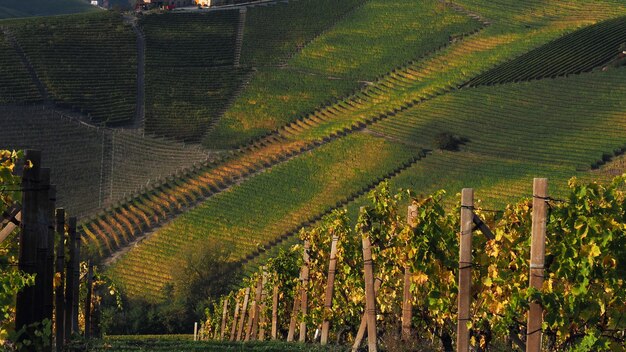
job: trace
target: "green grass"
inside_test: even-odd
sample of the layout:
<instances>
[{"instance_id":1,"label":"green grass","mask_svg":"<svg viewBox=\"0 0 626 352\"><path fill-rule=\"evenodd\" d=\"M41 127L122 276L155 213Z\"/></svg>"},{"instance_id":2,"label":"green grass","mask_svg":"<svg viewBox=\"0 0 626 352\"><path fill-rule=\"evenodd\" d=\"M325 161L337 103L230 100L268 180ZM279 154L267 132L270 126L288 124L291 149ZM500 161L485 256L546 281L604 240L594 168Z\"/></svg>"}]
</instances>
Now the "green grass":
<instances>
[{"instance_id":1,"label":"green grass","mask_svg":"<svg viewBox=\"0 0 626 352\"><path fill-rule=\"evenodd\" d=\"M90 5L86 1L78 0L5 0L0 3L0 19L25 17L38 16L46 16L96 11L98 9Z\"/></svg>"},{"instance_id":2,"label":"green grass","mask_svg":"<svg viewBox=\"0 0 626 352\"><path fill-rule=\"evenodd\" d=\"M186 249L199 241L214 240L233 244L236 248L233 260L240 260L256 251L261 247L274 243L285 233L297 230L300 223L329 210L347 198L372 185L374 180L382 177L419 155L419 149L391 143L383 139L361 134L357 134L330 143L275 167L225 191L209 198L198 206L176 218L161 228L113 265L107 272L132 295L142 295L154 299L159 299L161 287L172 278L168 268L179 263Z\"/></svg>"},{"instance_id":3,"label":"green grass","mask_svg":"<svg viewBox=\"0 0 626 352\"><path fill-rule=\"evenodd\" d=\"M103 340L90 342L89 351L109 351L111 350L123 352L138 351L165 351L172 352L205 351L247 351L280 352L285 351L289 352L306 351L320 352L323 351L348 351L350 348L343 346L323 346L315 344L288 343L280 341L271 341L259 342L255 341L247 342L192 341L179 341L173 340L168 337L164 338L160 336L129 336L124 338L112 337L108 337Z\"/></svg>"},{"instance_id":4,"label":"green grass","mask_svg":"<svg viewBox=\"0 0 626 352\"><path fill-rule=\"evenodd\" d=\"M418 2L407 0L371 0L355 10L305 47L302 51L289 60L285 69L260 68L258 73L224 116L205 144L211 148L234 147L282 126L362 87L368 81L374 80L379 76L402 64L425 55L448 43L449 39L479 29L478 22L444 7L437 1ZM244 37L244 44L251 38ZM256 30L255 26L249 26L250 30Z\"/></svg>"},{"instance_id":5,"label":"green grass","mask_svg":"<svg viewBox=\"0 0 626 352\"><path fill-rule=\"evenodd\" d=\"M5 21L6 25L15 36L53 99L58 105L79 110L91 116L94 121L113 124L126 122L134 118L136 103L136 80L137 68L136 37L129 25L124 24L120 15L109 12L97 12L92 14L83 14Z\"/></svg>"}]
</instances>

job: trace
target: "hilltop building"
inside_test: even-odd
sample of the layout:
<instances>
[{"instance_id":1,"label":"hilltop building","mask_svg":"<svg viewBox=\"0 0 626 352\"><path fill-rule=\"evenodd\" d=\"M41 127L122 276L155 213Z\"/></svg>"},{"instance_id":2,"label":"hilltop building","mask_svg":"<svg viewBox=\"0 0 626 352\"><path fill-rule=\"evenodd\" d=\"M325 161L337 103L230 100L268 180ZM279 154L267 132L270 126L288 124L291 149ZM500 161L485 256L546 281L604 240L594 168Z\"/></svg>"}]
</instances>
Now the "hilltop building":
<instances>
[{"instance_id":1,"label":"hilltop building","mask_svg":"<svg viewBox=\"0 0 626 352\"><path fill-rule=\"evenodd\" d=\"M195 1L196 0L139 0L141 1L137 1L137 5L146 5L161 6L165 6L172 5L177 7L194 5Z\"/></svg>"}]
</instances>

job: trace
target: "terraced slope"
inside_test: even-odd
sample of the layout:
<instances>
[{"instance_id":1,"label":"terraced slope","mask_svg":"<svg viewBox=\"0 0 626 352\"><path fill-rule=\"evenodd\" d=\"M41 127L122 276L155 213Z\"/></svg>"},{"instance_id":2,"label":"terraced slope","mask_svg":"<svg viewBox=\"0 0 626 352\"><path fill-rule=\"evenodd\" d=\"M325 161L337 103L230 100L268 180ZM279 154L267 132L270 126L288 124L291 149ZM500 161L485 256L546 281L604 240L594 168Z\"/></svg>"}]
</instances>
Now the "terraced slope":
<instances>
[{"instance_id":1,"label":"terraced slope","mask_svg":"<svg viewBox=\"0 0 626 352\"><path fill-rule=\"evenodd\" d=\"M427 193L439 188L445 188L453 195L463 187L473 187L486 206L499 206L530 193L529 180L538 176L550 178L550 189L553 194L565 188L567 180L573 176L583 176L596 161L626 149L626 102L623 98L626 93L626 68L606 72L590 73L570 77L464 90L436 98L369 127L373 134L397 141L419 143L435 150L434 137L441 132L448 132L469 138L470 142L461 148L461 152L433 152L422 162L401 173L394 181L394 186L409 187Z\"/></svg>"},{"instance_id":2,"label":"terraced slope","mask_svg":"<svg viewBox=\"0 0 626 352\"><path fill-rule=\"evenodd\" d=\"M198 142L225 108L248 74L248 69L234 68L235 46L239 13L238 9L205 13L176 13L156 14L145 16L140 23L146 38L146 132L188 142Z\"/></svg>"},{"instance_id":3,"label":"terraced slope","mask_svg":"<svg viewBox=\"0 0 626 352\"><path fill-rule=\"evenodd\" d=\"M130 26L123 23L120 16L111 12L98 12L91 14L86 14L7 21L4 25L15 37L55 103L60 106L76 109L90 116L94 121L113 125L127 122L133 119L135 113L136 91L136 38Z\"/></svg>"},{"instance_id":4,"label":"terraced slope","mask_svg":"<svg viewBox=\"0 0 626 352\"><path fill-rule=\"evenodd\" d=\"M620 46L626 44L626 16L605 21L564 36L555 40L548 44L501 65L472 79L467 85L471 86L488 85L545 78L552 78L569 74L577 74L590 71L615 59L621 53Z\"/></svg>"},{"instance_id":5,"label":"terraced slope","mask_svg":"<svg viewBox=\"0 0 626 352\"><path fill-rule=\"evenodd\" d=\"M216 127L205 140L204 144L213 148L236 147L274 130L331 102L346 96L396 67L427 54L449 43L451 39L459 39L463 33L470 33L480 28L480 23L449 8L444 8L438 1L386 0L370 0L346 14L340 21L313 40L282 67L260 67L246 88L225 113ZM244 36L244 45L257 45L264 48L268 43L258 41L248 42L252 38ZM247 23L247 31L261 32L259 24ZM292 5L312 3L317 7L317 2L297 1ZM254 8L248 11L247 19L256 12ZM274 63L274 59L266 58L266 64ZM310 21L316 18L307 16L302 19ZM268 7L266 12L275 7Z\"/></svg>"},{"instance_id":6,"label":"terraced slope","mask_svg":"<svg viewBox=\"0 0 626 352\"><path fill-rule=\"evenodd\" d=\"M549 2L540 3L543 7L543 16L534 12L539 2L523 3L506 3L498 20L482 31L457 41L428 56L397 69L377 80L361 91L335 104L330 105L294 122L244 149L242 153L213 169L200 171L188 179L181 179L180 184L156 191L145 198L145 208L150 208L151 204L163 204L157 214L146 214L146 219L153 221L144 230L167 219L169 215L205 199L200 194L210 187L205 183L219 181L218 190L241 180L243 186L254 181L262 175L241 179L260 169L260 165L270 166L277 164L286 155L296 155L305 150L312 150L312 155L326 147L318 147L325 144L332 145L344 139L343 135L359 130L375 122L398 116L429 99L454 91L461 85L479 74L529 51L581 26L626 13L626 9L610 3L584 2L569 3L567 7ZM112 224L119 221L108 213L101 218L100 225L93 222L86 225L93 242L105 254L108 250L106 243L113 249L141 233L137 228L126 232L128 239L124 239L123 233L114 231ZM151 272L149 267L142 267L136 253L141 253L142 244L128 253L122 260L135 263L138 272ZM418 146L425 142L389 140L391 144ZM162 274L150 278L167 281L167 273ZM174 260L171 254L164 253L162 261ZM131 274L118 274L118 280L124 280ZM124 214L116 213L115 218L123 220ZM533 20L533 26L527 26L526 19ZM367 150L377 150L373 143ZM159 236L162 230L157 230L153 236ZM299 160L305 156L298 156L293 161ZM475 2L472 11L479 7ZM495 6L491 3L484 2L488 6ZM133 212L129 205L128 212Z\"/></svg>"},{"instance_id":7,"label":"terraced slope","mask_svg":"<svg viewBox=\"0 0 626 352\"><path fill-rule=\"evenodd\" d=\"M360 115L349 124L336 129L326 130L328 126L332 127L337 119L343 115L352 116L353 112L361 108L360 102L354 105L341 103L292 124L274 134L252 143L225 162L212 166L195 170L189 174L171 181L159 187L101 214L96 218L84 224L84 232L91 240L92 255L105 257L147 231L165 222L172 216L181 212L234 183L263 169L279 163L290 157L311 149L338 137L350 131L360 129L366 124L383 117L387 112L384 108L378 114ZM311 130L321 130L319 138L310 138ZM387 77L376 83L385 84L391 78ZM125 227L120 226L121 222L127 224ZM369 100L366 104L376 104ZM110 241L114 237L119 240Z\"/></svg>"},{"instance_id":8,"label":"terraced slope","mask_svg":"<svg viewBox=\"0 0 626 352\"><path fill-rule=\"evenodd\" d=\"M237 260L253 254L260 247L276 244L287 233L295 232L305 222L313 220L317 214L324 212L371 187L373 181L387 176L401 166L407 166L421 154L418 148L391 143L383 139L361 134L356 134L328 144L310 153L306 153L208 199L199 206L179 216L143 242L111 267L109 273L132 295L162 298L161 287L172 278L168 268L182 262L185 250L202 241L215 240L231 243L236 246L233 260ZM111 242L123 239L112 238Z\"/></svg>"},{"instance_id":9,"label":"terraced slope","mask_svg":"<svg viewBox=\"0 0 626 352\"><path fill-rule=\"evenodd\" d=\"M0 104L19 104L40 102L42 98L37 88L31 79L31 77L25 66L21 62L20 58L4 33L0 30Z\"/></svg>"}]
</instances>

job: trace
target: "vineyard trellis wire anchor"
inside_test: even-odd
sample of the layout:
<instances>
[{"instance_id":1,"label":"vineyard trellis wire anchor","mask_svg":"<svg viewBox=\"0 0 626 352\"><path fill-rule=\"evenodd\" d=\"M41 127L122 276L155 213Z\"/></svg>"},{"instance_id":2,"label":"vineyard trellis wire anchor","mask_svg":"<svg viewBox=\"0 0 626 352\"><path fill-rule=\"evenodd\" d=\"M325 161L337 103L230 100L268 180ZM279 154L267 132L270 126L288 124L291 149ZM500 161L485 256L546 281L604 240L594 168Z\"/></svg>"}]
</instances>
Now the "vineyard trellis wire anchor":
<instances>
[{"instance_id":1,"label":"vineyard trellis wire anchor","mask_svg":"<svg viewBox=\"0 0 626 352\"><path fill-rule=\"evenodd\" d=\"M487 238L488 240L492 240L496 238L495 237L494 235L487 225L483 222L477 214L473 213L473 217L472 220L475 226L473 230L479 229Z\"/></svg>"},{"instance_id":2,"label":"vineyard trellis wire anchor","mask_svg":"<svg viewBox=\"0 0 626 352\"><path fill-rule=\"evenodd\" d=\"M461 205L461 209L469 209L472 213L472 221L475 226L471 231L479 230L486 236L488 240L492 240L496 238L495 237L490 229L474 211L476 208L472 205ZM477 209L483 211L496 212L500 212L497 210L489 210Z\"/></svg>"},{"instance_id":3,"label":"vineyard trellis wire anchor","mask_svg":"<svg viewBox=\"0 0 626 352\"><path fill-rule=\"evenodd\" d=\"M20 219L17 219L17 218L21 212L21 207L18 203L14 203L7 209L2 213L2 221L0 221L0 228L2 228L10 223L12 223L19 227L20 223Z\"/></svg>"}]
</instances>

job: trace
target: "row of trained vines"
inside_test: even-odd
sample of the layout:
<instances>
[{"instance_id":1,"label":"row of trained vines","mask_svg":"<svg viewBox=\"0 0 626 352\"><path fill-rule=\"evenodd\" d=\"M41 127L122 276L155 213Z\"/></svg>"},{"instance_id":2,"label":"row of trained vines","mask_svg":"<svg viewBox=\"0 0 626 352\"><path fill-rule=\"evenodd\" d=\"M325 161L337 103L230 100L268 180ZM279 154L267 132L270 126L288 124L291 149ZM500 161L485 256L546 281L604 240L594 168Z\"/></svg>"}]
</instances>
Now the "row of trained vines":
<instances>
[{"instance_id":1,"label":"row of trained vines","mask_svg":"<svg viewBox=\"0 0 626 352\"><path fill-rule=\"evenodd\" d=\"M443 190L426 197L405 190L393 196L386 183L369 194L371 204L361 209L356 223L345 211L335 211L313 228L300 230L303 245L297 245L271 259L261 271L248 278L242 287L214 302L200 331L205 338L238 341L281 339L350 345L357 350L366 334L370 351L380 347L391 351L400 344L414 350L435 349L468 351L504 350L593 351L624 351L626 326L626 291L624 287L626 251L626 173L607 184L583 184L572 178L565 199L554 199L547 194L547 179L535 179L532 197L508 206L502 211L482 208L480 201L474 202L472 189L464 189L462 203L448 211L442 202Z\"/></svg>"}]
</instances>

